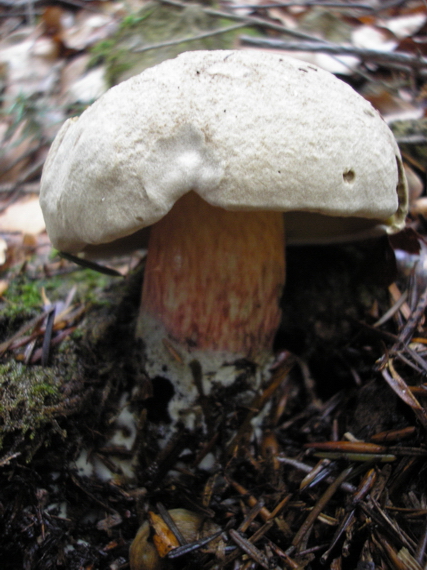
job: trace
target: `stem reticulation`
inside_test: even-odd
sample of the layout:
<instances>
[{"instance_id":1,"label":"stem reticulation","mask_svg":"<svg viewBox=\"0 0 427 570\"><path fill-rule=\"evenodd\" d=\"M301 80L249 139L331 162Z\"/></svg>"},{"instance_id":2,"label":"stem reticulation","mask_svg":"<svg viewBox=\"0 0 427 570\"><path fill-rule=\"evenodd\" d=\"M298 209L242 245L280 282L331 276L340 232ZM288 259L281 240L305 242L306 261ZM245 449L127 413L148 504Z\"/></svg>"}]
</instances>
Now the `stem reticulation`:
<instances>
[{"instance_id":1,"label":"stem reticulation","mask_svg":"<svg viewBox=\"0 0 427 570\"><path fill-rule=\"evenodd\" d=\"M271 352L275 334L279 325L281 313L279 303L285 281L285 249L283 215L278 212L235 212L212 206L203 200L193 191L181 198L167 215L152 227L145 271L138 335L144 337L144 315L157 320L164 328L170 341L187 350L222 351L257 362L260 356Z\"/></svg>"}]
</instances>

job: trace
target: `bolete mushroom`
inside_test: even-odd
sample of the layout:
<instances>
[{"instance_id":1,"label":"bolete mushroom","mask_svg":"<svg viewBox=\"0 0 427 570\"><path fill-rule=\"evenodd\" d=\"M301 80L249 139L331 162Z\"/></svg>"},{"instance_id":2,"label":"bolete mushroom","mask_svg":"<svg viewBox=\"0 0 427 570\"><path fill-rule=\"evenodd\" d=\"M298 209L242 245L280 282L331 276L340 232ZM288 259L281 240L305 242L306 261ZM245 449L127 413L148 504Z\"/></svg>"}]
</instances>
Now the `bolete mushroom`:
<instances>
[{"instance_id":1,"label":"bolete mushroom","mask_svg":"<svg viewBox=\"0 0 427 570\"><path fill-rule=\"evenodd\" d=\"M196 398L197 390L189 362L198 361L203 373L202 388L207 395L213 383L228 385L236 377L236 362L249 359L259 371L271 357L273 340L282 315L278 304L285 282L285 232L290 240L305 242L396 232L402 228L407 207L406 186L400 154L393 135L376 110L344 82L314 66L273 53L241 50L188 52L152 68L109 90L79 117L67 120L53 143L43 171L40 199L50 240L57 249L71 253L121 238L152 225L145 271L137 334L144 340L147 368L151 377L169 377L176 392L170 408L172 416Z\"/></svg>"}]
</instances>

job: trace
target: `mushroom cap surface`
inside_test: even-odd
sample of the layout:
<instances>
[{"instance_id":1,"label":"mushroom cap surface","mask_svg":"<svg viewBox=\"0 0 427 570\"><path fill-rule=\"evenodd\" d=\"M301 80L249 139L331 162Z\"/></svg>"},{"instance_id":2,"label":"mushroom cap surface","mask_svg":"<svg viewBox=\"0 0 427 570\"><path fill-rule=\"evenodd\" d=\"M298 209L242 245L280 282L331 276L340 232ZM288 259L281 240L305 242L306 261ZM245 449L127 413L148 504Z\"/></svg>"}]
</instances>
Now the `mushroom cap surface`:
<instances>
[{"instance_id":1,"label":"mushroom cap surface","mask_svg":"<svg viewBox=\"0 0 427 570\"><path fill-rule=\"evenodd\" d=\"M362 223L392 232L402 228L406 211L406 186L399 150L391 132L376 110L349 86L331 74L312 65L277 54L252 50L218 51L187 51L175 59L166 61L112 88L77 118L67 119L52 145L43 171L40 198L48 232L54 246L62 251L77 252L86 246L110 242L129 235L156 222L165 215L182 195L193 190L209 203L230 210L249 210L258 209L302 213L304 225L311 225L310 216L304 221L305 212L351 219L357 225L360 218L370 220ZM296 231L311 233L298 222Z\"/></svg>"}]
</instances>

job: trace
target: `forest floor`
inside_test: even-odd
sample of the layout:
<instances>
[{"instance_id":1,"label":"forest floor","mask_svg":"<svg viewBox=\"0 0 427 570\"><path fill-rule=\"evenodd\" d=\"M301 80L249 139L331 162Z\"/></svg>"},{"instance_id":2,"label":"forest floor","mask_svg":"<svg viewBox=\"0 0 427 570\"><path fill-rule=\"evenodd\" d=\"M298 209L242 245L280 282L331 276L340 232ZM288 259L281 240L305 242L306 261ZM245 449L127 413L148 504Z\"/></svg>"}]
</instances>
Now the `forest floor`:
<instances>
[{"instance_id":1,"label":"forest floor","mask_svg":"<svg viewBox=\"0 0 427 570\"><path fill-rule=\"evenodd\" d=\"M425 321L427 276L425 191L427 126L427 5L421 1L300 2L196 4L173 1L0 0L0 139L0 489L0 557L2 569L128 569L129 548L142 522L149 521L143 558L132 569L188 568L380 570L427 569L427 446L427 330ZM282 324L275 343L276 358L270 377L246 407L218 392L209 415L209 429L189 430L182 425L168 431L167 407L168 387L147 377L134 333L144 269L145 249L107 260L110 273L76 265L51 248L38 202L40 176L49 147L64 120L81 112L111 86L186 49L277 49L320 66L347 82L376 107L392 129L401 148L410 190L410 210L405 231L395 238L338 246L289 248ZM168 511L179 508L191 511L184 516L203 521L215 539L206 545L195 531L182 544L170 533ZM153 535L163 558L151 557ZM262 423L251 421L261 413Z\"/></svg>"}]
</instances>

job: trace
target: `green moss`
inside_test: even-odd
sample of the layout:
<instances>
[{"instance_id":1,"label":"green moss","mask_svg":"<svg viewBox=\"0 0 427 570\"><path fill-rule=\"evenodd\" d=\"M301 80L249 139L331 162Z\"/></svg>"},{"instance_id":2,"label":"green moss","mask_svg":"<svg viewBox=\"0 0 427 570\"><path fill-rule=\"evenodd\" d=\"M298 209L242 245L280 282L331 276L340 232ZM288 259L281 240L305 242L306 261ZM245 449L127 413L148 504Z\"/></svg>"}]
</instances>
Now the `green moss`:
<instances>
[{"instance_id":1,"label":"green moss","mask_svg":"<svg viewBox=\"0 0 427 570\"><path fill-rule=\"evenodd\" d=\"M125 31L134 28L143 22L152 14L155 9L155 5L151 5L148 7L146 7L138 13L128 15L124 17L120 24L120 30Z\"/></svg>"},{"instance_id":2,"label":"green moss","mask_svg":"<svg viewBox=\"0 0 427 570\"><path fill-rule=\"evenodd\" d=\"M11 283L6 294L4 297L8 302L7 306L13 311L17 309L31 310L40 306L41 299L40 296L40 291L35 283L23 282L17 280Z\"/></svg>"},{"instance_id":3,"label":"green moss","mask_svg":"<svg viewBox=\"0 0 427 570\"><path fill-rule=\"evenodd\" d=\"M99 305L104 305L109 302L99 294L104 290L113 282L118 280L117 278L108 276L89 269L82 269L78 268L70 277L69 284L76 285L78 289L78 297L87 303Z\"/></svg>"},{"instance_id":4,"label":"green moss","mask_svg":"<svg viewBox=\"0 0 427 570\"><path fill-rule=\"evenodd\" d=\"M93 47L91 65L106 64L106 77L109 85L113 85L139 73L145 69L172 58L185 51L196 50L231 49L235 44L238 34L253 33L248 27L230 31L222 31L237 22L208 15L201 5L195 3L183 9L153 1L148 4L140 11L125 17L114 37L99 43ZM202 34L209 34L201 39Z\"/></svg>"},{"instance_id":5,"label":"green moss","mask_svg":"<svg viewBox=\"0 0 427 570\"><path fill-rule=\"evenodd\" d=\"M92 270L66 265L64 274L48 278L32 279L23 274L11 279L7 297L0 308L0 342L8 339L33 317L41 314L42 296L42 286L51 302L65 300L72 288L77 287L72 305L85 308L83 318L77 322L78 328L58 345L52 345L47 366L24 364L22 360L24 347L11 351L7 351L1 356L0 371L0 461L18 453L20 461L30 461L42 448L48 448L59 443L58 438L63 439L94 420L94 402L99 402L102 398L105 375L115 368L120 359L132 351L133 333L133 320L140 294L140 275L130 276L126 281L101 274ZM42 339L38 339L36 349L41 347ZM130 366L130 359L126 357L126 367ZM124 383L127 375L119 375Z\"/></svg>"},{"instance_id":6,"label":"green moss","mask_svg":"<svg viewBox=\"0 0 427 570\"><path fill-rule=\"evenodd\" d=\"M34 280L30 279L27 275L18 276L11 281L7 290L3 296L0 308L2 319L13 320L19 317L26 318L42 308L43 303L42 296L42 288L51 302L65 300L74 285L78 288L73 302L82 302L94 304L105 304L107 300L101 300L100 291L104 290L111 283L114 278L96 272L92 270L78 268L68 274Z\"/></svg>"},{"instance_id":7,"label":"green moss","mask_svg":"<svg viewBox=\"0 0 427 570\"><path fill-rule=\"evenodd\" d=\"M6 434L17 430L23 434L36 432L44 424L52 420L52 411L61 401L60 389L62 381L54 369L38 367L31 367L15 362L10 362L0 365L0 446Z\"/></svg>"}]
</instances>

